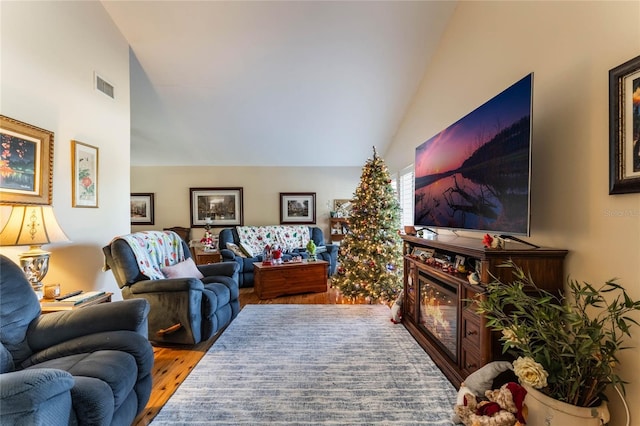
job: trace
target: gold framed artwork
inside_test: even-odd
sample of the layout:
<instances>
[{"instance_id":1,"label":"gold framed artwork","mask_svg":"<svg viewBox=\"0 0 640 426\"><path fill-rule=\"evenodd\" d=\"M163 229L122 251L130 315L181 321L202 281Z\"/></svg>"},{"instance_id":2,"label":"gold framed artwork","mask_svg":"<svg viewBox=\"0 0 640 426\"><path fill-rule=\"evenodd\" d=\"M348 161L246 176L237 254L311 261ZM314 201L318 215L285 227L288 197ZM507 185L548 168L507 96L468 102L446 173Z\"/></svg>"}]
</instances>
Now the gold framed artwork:
<instances>
[{"instance_id":1,"label":"gold framed artwork","mask_svg":"<svg viewBox=\"0 0 640 426\"><path fill-rule=\"evenodd\" d=\"M52 204L53 155L54 133L0 114L0 204L31 204L48 205Z\"/></svg>"},{"instance_id":2,"label":"gold framed artwork","mask_svg":"<svg viewBox=\"0 0 640 426\"><path fill-rule=\"evenodd\" d=\"M72 207L79 207L98 208L98 162L99 150L97 147L73 140L71 142L72 168Z\"/></svg>"}]
</instances>

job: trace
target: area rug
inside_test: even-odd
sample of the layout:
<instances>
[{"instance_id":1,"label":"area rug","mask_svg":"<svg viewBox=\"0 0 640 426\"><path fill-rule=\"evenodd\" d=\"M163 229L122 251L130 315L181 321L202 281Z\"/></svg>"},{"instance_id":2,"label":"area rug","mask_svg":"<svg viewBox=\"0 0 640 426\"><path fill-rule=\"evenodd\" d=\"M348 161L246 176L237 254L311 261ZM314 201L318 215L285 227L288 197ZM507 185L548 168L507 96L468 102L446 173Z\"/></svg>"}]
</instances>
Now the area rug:
<instances>
[{"instance_id":1,"label":"area rug","mask_svg":"<svg viewBox=\"0 0 640 426\"><path fill-rule=\"evenodd\" d=\"M389 307L381 305L247 305L214 344L154 419L151 425L238 424L337 424L452 425L451 419L456 397L456 390L402 325L391 323Z\"/></svg>"}]
</instances>

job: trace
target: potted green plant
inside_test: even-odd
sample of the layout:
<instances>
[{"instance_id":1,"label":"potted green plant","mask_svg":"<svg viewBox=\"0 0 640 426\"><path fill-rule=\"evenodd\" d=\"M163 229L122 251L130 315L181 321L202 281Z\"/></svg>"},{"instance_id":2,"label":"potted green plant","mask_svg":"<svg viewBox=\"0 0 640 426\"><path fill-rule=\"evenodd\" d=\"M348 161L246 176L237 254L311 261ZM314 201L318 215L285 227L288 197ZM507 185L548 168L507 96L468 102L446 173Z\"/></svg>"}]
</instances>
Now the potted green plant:
<instances>
[{"instance_id":1,"label":"potted green plant","mask_svg":"<svg viewBox=\"0 0 640 426\"><path fill-rule=\"evenodd\" d=\"M569 279L567 295L555 295L538 288L530 276L511 261L503 266L512 268L514 280L508 284L495 279L477 299L478 310L487 320L487 327L502 333L503 352L509 352L515 357L514 370L521 383L536 399L540 399L534 389L554 400L578 407L597 407L604 401L604 392L609 385L618 385L624 391L624 381L617 375L618 352L626 348L622 343L630 334L631 325L639 323L628 314L640 310L640 301L633 301L615 279L607 281L599 287ZM537 416L535 412L529 407L530 415Z\"/></svg>"}]
</instances>

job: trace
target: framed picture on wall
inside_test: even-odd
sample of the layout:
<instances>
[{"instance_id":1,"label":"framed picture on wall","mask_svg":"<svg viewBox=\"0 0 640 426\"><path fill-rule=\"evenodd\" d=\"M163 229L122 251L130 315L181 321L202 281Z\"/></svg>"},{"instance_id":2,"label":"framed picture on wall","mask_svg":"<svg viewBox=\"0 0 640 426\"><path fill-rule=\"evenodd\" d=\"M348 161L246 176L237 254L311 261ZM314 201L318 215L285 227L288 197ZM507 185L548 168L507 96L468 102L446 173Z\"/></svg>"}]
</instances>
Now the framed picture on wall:
<instances>
[{"instance_id":1,"label":"framed picture on wall","mask_svg":"<svg viewBox=\"0 0 640 426\"><path fill-rule=\"evenodd\" d=\"M280 224L316 224L316 193L280 193Z\"/></svg>"},{"instance_id":2,"label":"framed picture on wall","mask_svg":"<svg viewBox=\"0 0 640 426\"><path fill-rule=\"evenodd\" d=\"M231 188L190 188L190 202L191 224L191 228L210 226L216 227L235 226L243 225L243 188L239 187L233 187Z\"/></svg>"},{"instance_id":3,"label":"framed picture on wall","mask_svg":"<svg viewBox=\"0 0 640 426\"><path fill-rule=\"evenodd\" d=\"M98 156L99 152L98 148L72 139L71 143L72 165L72 207L83 207L98 208Z\"/></svg>"},{"instance_id":4,"label":"framed picture on wall","mask_svg":"<svg viewBox=\"0 0 640 426\"><path fill-rule=\"evenodd\" d=\"M0 115L0 137L2 148L0 152L0 198L3 204L41 204L48 205L52 204L53 155L54 133L5 116Z\"/></svg>"},{"instance_id":5,"label":"framed picture on wall","mask_svg":"<svg viewBox=\"0 0 640 426\"><path fill-rule=\"evenodd\" d=\"M614 68L609 71L609 119L610 141L610 165L609 194L640 192L640 55Z\"/></svg>"},{"instance_id":6,"label":"framed picture on wall","mask_svg":"<svg viewBox=\"0 0 640 426\"><path fill-rule=\"evenodd\" d=\"M131 225L154 225L154 193L131 193L130 198L130 207Z\"/></svg>"}]
</instances>

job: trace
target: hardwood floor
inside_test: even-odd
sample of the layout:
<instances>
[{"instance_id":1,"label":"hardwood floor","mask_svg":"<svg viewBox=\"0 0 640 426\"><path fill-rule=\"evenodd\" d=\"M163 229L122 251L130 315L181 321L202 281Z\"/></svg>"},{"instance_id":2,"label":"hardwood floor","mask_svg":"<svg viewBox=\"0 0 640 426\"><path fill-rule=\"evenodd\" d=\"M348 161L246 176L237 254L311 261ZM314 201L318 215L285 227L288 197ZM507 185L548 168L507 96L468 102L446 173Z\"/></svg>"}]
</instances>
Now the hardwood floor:
<instances>
[{"instance_id":1,"label":"hardwood floor","mask_svg":"<svg viewBox=\"0 0 640 426\"><path fill-rule=\"evenodd\" d=\"M154 347L154 365L152 373L153 385L149 401L145 409L135 420L133 424L137 426L148 425L175 391L185 379L215 341L218 335L206 341L191 347ZM251 288L242 288L240 292L240 299L241 309L248 304L342 304L367 303L363 301L349 301L341 296L337 290L331 289L323 293L313 293L280 297L273 299L260 300Z\"/></svg>"}]
</instances>

